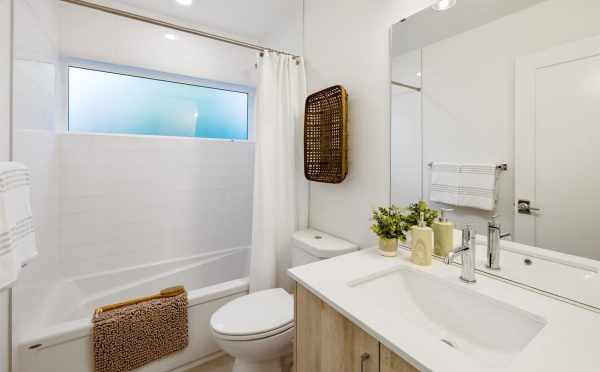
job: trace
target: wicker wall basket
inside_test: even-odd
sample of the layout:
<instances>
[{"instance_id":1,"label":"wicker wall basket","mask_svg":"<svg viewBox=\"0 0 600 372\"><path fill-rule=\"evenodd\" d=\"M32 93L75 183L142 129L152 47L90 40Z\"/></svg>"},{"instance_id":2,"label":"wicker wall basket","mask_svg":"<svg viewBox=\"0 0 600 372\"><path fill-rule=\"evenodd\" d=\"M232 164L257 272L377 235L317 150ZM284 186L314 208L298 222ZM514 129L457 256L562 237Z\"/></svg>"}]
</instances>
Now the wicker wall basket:
<instances>
[{"instance_id":1,"label":"wicker wall basket","mask_svg":"<svg viewBox=\"0 0 600 372\"><path fill-rule=\"evenodd\" d=\"M304 138L304 162L305 176L308 180L325 183L339 184L346 178L348 171L348 97L346 89L338 85L326 89L311 95L306 99Z\"/></svg>"}]
</instances>

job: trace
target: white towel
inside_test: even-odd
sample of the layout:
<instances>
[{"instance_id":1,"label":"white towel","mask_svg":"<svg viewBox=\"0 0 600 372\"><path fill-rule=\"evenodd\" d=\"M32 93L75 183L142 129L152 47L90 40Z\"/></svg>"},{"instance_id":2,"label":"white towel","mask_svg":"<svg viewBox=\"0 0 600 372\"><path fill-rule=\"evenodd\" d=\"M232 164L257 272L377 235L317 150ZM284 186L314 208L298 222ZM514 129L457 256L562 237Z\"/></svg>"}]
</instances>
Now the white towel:
<instances>
[{"instance_id":1,"label":"white towel","mask_svg":"<svg viewBox=\"0 0 600 372\"><path fill-rule=\"evenodd\" d=\"M22 267L30 261L37 255L36 242L31 209L30 194L31 175L27 167L21 164L12 162L0 162L0 289L9 286L15 282Z\"/></svg>"},{"instance_id":2,"label":"white towel","mask_svg":"<svg viewBox=\"0 0 600 372\"><path fill-rule=\"evenodd\" d=\"M455 206L470 207L490 211L494 211L496 207L498 189L497 184L497 169L496 165L489 164L475 165L443 163L433 163L432 167L430 200Z\"/></svg>"}]
</instances>

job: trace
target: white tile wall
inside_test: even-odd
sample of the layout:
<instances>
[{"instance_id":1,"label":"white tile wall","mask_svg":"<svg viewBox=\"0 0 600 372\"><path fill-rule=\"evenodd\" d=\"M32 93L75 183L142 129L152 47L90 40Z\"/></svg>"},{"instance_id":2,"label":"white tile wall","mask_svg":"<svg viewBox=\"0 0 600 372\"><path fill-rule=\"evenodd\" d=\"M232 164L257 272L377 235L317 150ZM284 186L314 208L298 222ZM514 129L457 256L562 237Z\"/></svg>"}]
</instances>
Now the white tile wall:
<instances>
[{"instance_id":1,"label":"white tile wall","mask_svg":"<svg viewBox=\"0 0 600 372\"><path fill-rule=\"evenodd\" d=\"M38 257L30 263L26 270L22 272L18 282L18 286L34 286L60 277L58 262L58 212L59 208L58 189L58 152L55 132L39 130L25 130L17 129L14 134L14 156L16 160L28 165L32 173L31 200L37 239Z\"/></svg>"},{"instance_id":2,"label":"white tile wall","mask_svg":"<svg viewBox=\"0 0 600 372\"><path fill-rule=\"evenodd\" d=\"M56 87L55 76L58 51L56 40L57 32L54 5L54 0L22 0L12 1L14 13L14 44L12 105L13 115L13 159L31 167L33 180L32 193L32 206L36 228L39 256L22 272L14 289L15 295L26 288L50 281L58 277L58 182L57 165L58 155L56 143L55 126ZM16 343L12 343L13 355L16 355ZM13 360L13 370L19 369ZM13 322L14 334L18 332ZM19 315L13 314L13 319ZM0 358L5 360L2 354Z\"/></svg>"},{"instance_id":3,"label":"white tile wall","mask_svg":"<svg viewBox=\"0 0 600 372\"><path fill-rule=\"evenodd\" d=\"M8 0L0 0L0 161L5 161L9 160L9 129L10 113L9 109L10 105L10 52L11 48L10 31L11 25L12 2ZM9 359L11 343L9 330L10 326L10 317L9 294L8 290L0 290L0 372L9 372Z\"/></svg>"},{"instance_id":4,"label":"white tile wall","mask_svg":"<svg viewBox=\"0 0 600 372\"><path fill-rule=\"evenodd\" d=\"M0 160L8 160L9 154L9 142L10 104L10 100L11 50L12 44L10 36L11 34L11 16L12 10L11 1L7 0L0 0Z\"/></svg>"},{"instance_id":5,"label":"white tile wall","mask_svg":"<svg viewBox=\"0 0 600 372\"><path fill-rule=\"evenodd\" d=\"M250 245L251 233L254 147L252 143L216 141L180 138L83 134L63 134L59 136L60 160L60 198L59 239L61 267L63 274L68 276L112 269L223 249Z\"/></svg>"},{"instance_id":6,"label":"white tile wall","mask_svg":"<svg viewBox=\"0 0 600 372\"><path fill-rule=\"evenodd\" d=\"M55 17L55 3L50 0L26 0L14 2L14 40L15 54L13 64L13 159L23 163L31 169L33 181L32 190L32 203L39 255L22 273L17 284L17 289L48 282L58 277L58 155L55 130L56 92L56 72L58 56L57 37L57 23Z\"/></svg>"}]
</instances>

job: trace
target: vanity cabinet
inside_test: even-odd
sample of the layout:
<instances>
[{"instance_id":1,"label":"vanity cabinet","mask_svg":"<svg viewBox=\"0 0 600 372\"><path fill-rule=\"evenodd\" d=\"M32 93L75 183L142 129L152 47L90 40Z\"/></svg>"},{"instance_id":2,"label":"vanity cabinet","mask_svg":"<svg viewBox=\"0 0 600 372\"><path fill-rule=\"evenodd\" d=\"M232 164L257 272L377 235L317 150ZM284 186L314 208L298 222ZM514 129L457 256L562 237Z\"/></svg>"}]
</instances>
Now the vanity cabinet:
<instances>
[{"instance_id":1,"label":"vanity cabinet","mask_svg":"<svg viewBox=\"0 0 600 372\"><path fill-rule=\"evenodd\" d=\"M380 348L380 372L417 372L419 371L410 364L396 354L383 345L381 343Z\"/></svg>"},{"instance_id":2,"label":"vanity cabinet","mask_svg":"<svg viewBox=\"0 0 600 372\"><path fill-rule=\"evenodd\" d=\"M296 372L412 372L417 370L398 356L382 345L376 340L302 286L297 284L295 302L296 332L294 356Z\"/></svg>"}]
</instances>

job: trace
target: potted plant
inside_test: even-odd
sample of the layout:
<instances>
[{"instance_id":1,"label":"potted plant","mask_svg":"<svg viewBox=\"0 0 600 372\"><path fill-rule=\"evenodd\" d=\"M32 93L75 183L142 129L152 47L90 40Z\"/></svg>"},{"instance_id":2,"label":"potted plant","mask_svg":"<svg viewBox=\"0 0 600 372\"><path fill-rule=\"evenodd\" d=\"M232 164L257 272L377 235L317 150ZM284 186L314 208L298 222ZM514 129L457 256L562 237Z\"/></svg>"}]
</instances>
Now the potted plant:
<instances>
[{"instance_id":1,"label":"potted plant","mask_svg":"<svg viewBox=\"0 0 600 372\"><path fill-rule=\"evenodd\" d=\"M406 239L406 235L409 225L406 224L405 219L401 212L401 209L393 205L388 208L381 207L374 210L373 211L372 219L374 222L370 229L380 238L379 243L379 251L383 256L392 257L397 255L398 239L403 241Z\"/></svg>"},{"instance_id":2,"label":"potted plant","mask_svg":"<svg viewBox=\"0 0 600 372\"><path fill-rule=\"evenodd\" d=\"M424 201L420 201L417 203L411 204L407 209L409 213L403 218L408 227L417 226L419 223L421 213L425 214L424 215L424 219L425 223L430 228L438 216L438 211L429 208L428 203Z\"/></svg>"}]
</instances>

